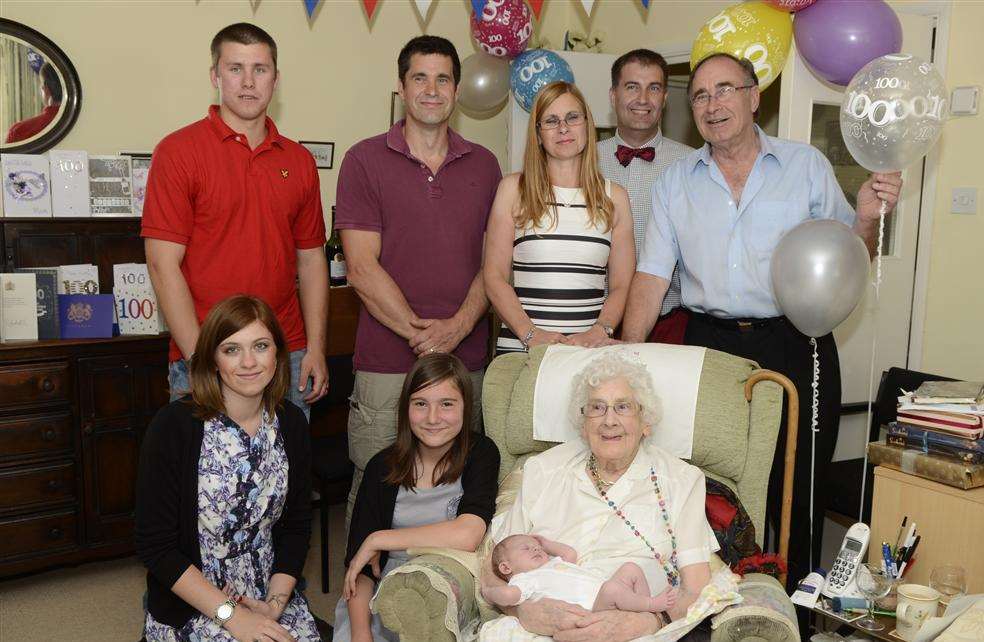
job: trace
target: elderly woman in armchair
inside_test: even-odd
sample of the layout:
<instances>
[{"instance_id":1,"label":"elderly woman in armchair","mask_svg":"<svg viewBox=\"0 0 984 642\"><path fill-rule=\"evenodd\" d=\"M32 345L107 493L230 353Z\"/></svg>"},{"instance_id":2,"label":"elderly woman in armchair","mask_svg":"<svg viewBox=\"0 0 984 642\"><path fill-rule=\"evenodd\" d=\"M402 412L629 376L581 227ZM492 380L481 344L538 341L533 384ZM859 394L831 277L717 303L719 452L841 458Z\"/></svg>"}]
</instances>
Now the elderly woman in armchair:
<instances>
[{"instance_id":1,"label":"elderly woman in armchair","mask_svg":"<svg viewBox=\"0 0 984 642\"><path fill-rule=\"evenodd\" d=\"M523 466L521 487L511 508L494 519L490 532L495 544L512 534L533 534L571 546L578 553L578 564L607 578L624 563L633 562L642 568L654 596L669 586L679 587L677 603L665 613L605 611L591 613L575 605L545 598L504 610L515 617L526 631L562 641L591 640L627 641L653 633L684 615L712 577L709 559L718 546L705 515L705 480L703 472L647 442L659 418L659 402L646 367L619 351L603 353L574 378L571 413L581 426L582 439L562 444L530 458ZM482 572L483 587L502 583L487 565Z\"/></svg>"}]
</instances>

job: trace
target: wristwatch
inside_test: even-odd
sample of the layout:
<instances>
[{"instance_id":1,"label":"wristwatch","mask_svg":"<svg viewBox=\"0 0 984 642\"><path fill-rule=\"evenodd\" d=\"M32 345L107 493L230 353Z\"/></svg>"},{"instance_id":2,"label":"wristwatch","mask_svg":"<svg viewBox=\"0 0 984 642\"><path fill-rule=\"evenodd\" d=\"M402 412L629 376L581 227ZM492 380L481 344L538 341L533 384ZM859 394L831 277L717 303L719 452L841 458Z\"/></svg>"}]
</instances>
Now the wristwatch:
<instances>
[{"instance_id":1,"label":"wristwatch","mask_svg":"<svg viewBox=\"0 0 984 642\"><path fill-rule=\"evenodd\" d=\"M602 328L609 339L614 339L614 329L612 326L599 322L598 325Z\"/></svg>"},{"instance_id":2,"label":"wristwatch","mask_svg":"<svg viewBox=\"0 0 984 642\"><path fill-rule=\"evenodd\" d=\"M236 602L231 599L228 599L217 607L214 615L211 619L220 627L224 627L225 623L229 621L233 616L236 605Z\"/></svg>"}]
</instances>

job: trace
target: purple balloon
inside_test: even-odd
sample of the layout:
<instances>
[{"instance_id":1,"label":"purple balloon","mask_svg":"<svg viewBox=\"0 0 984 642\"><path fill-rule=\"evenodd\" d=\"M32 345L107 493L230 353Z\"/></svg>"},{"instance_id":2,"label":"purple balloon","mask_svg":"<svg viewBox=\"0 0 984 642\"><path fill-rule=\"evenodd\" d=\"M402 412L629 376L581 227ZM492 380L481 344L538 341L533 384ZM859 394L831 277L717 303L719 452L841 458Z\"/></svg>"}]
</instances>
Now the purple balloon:
<instances>
[{"instance_id":1,"label":"purple balloon","mask_svg":"<svg viewBox=\"0 0 984 642\"><path fill-rule=\"evenodd\" d=\"M882 0L821 0L795 13L794 34L797 50L816 75L832 83L843 86L848 85L855 74L868 62L884 55L900 52L902 43L902 26L894 11Z\"/></svg>"}]
</instances>

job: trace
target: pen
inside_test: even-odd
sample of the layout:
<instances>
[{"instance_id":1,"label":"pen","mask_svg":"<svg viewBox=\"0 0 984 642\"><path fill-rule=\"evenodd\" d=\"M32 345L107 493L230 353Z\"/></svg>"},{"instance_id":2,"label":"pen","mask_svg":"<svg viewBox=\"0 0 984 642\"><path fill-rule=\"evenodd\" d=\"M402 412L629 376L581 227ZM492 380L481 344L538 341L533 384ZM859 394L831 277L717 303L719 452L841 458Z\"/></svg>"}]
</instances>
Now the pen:
<instances>
[{"instance_id":1,"label":"pen","mask_svg":"<svg viewBox=\"0 0 984 642\"><path fill-rule=\"evenodd\" d=\"M882 555L886 573L889 577L894 579L895 567L891 554L888 542L882 542Z\"/></svg>"},{"instance_id":2,"label":"pen","mask_svg":"<svg viewBox=\"0 0 984 642\"><path fill-rule=\"evenodd\" d=\"M897 555L902 544L902 536L904 532L905 527L907 523L907 516L904 516L900 525L896 540L895 546L893 552Z\"/></svg>"},{"instance_id":3,"label":"pen","mask_svg":"<svg viewBox=\"0 0 984 642\"><path fill-rule=\"evenodd\" d=\"M917 535L913 543L908 549L906 553L906 558L904 562L911 560L914 555L915 551L919 544L921 540L921 535Z\"/></svg>"}]
</instances>

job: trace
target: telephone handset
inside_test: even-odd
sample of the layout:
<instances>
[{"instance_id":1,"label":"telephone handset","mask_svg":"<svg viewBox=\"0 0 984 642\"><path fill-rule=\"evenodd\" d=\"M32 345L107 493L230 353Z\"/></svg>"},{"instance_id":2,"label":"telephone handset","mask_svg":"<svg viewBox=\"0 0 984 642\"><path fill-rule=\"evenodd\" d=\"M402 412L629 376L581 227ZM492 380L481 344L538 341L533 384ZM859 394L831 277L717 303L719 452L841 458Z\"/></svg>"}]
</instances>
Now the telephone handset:
<instances>
[{"instance_id":1,"label":"telephone handset","mask_svg":"<svg viewBox=\"0 0 984 642\"><path fill-rule=\"evenodd\" d=\"M821 593L828 597L838 597L859 596L860 594L856 587L856 578L858 567L863 561L870 541L870 529L865 523L856 523L848 529L838 553L828 574Z\"/></svg>"}]
</instances>

